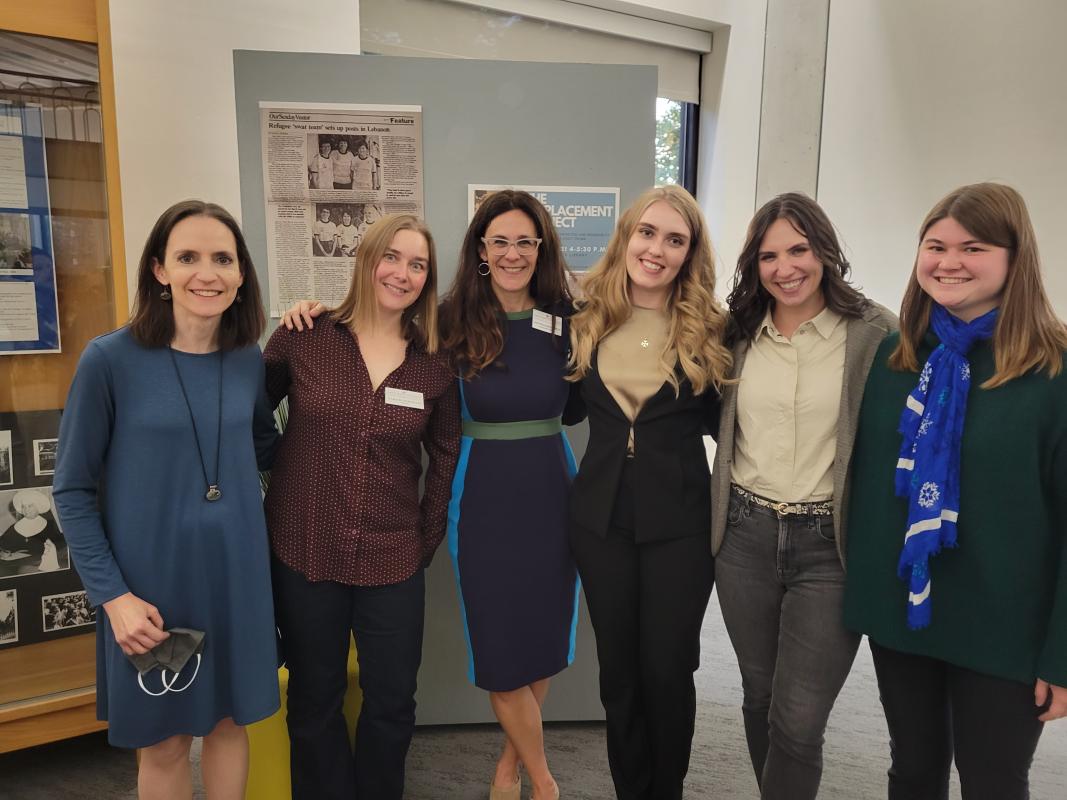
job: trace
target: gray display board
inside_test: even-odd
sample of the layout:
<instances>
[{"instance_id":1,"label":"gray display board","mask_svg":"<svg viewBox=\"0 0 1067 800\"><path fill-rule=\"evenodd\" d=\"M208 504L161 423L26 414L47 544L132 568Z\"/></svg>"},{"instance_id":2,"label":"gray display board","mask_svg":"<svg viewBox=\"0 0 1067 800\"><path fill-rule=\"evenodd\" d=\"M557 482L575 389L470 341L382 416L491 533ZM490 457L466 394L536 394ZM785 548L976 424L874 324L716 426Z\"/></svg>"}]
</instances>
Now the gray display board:
<instances>
[{"instance_id":1,"label":"gray display board","mask_svg":"<svg viewBox=\"0 0 1067 800\"><path fill-rule=\"evenodd\" d=\"M243 226L262 286L267 286L265 226L258 104L263 101L421 105L423 113L423 158L426 220L435 234L441 270L439 285L447 289L455 275L456 259L466 226L466 189L472 183L620 187L622 209L653 182L657 69L645 66L563 64L235 51L234 62ZM446 549L442 547L428 572L425 645L418 698L419 725L492 721L487 695L466 682L467 658L453 575ZM601 719L595 646L583 600L575 663L555 679L543 712L546 720ZM584 424L568 433L580 459L586 439ZM502 569L522 568L501 564Z\"/></svg>"}]
</instances>

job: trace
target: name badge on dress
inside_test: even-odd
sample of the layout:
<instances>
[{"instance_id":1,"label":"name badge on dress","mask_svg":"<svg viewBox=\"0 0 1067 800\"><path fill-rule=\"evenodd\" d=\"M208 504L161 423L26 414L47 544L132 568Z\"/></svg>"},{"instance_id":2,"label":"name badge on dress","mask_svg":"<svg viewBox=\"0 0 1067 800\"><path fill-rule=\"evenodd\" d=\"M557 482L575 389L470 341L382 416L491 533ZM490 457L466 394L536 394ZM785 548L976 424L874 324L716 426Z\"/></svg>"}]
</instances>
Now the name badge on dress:
<instances>
[{"instance_id":1,"label":"name badge on dress","mask_svg":"<svg viewBox=\"0 0 1067 800\"><path fill-rule=\"evenodd\" d=\"M385 403L387 404L421 410L424 410L424 396L422 392L385 387Z\"/></svg>"},{"instance_id":2,"label":"name badge on dress","mask_svg":"<svg viewBox=\"0 0 1067 800\"><path fill-rule=\"evenodd\" d=\"M532 328L548 333L558 335L562 335L563 325L563 321L562 317L552 315L534 308L532 318Z\"/></svg>"}]
</instances>

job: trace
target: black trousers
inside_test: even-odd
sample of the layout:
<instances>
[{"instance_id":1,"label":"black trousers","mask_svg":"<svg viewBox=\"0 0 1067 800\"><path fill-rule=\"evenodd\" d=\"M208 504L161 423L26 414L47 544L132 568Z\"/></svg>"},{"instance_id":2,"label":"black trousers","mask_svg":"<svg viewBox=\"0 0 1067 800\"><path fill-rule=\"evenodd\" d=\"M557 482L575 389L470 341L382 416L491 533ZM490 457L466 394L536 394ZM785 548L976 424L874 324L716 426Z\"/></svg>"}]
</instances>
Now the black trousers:
<instances>
[{"instance_id":1,"label":"black trousers","mask_svg":"<svg viewBox=\"0 0 1067 800\"><path fill-rule=\"evenodd\" d=\"M889 773L888 800L947 800L952 759L956 761L963 800L1027 800L1029 796L1029 769L1044 725L1037 718L1044 710L1034 706L1033 685L987 676L933 658L909 654L883 647L872 640L870 644L883 707L889 728L892 763Z\"/></svg>"},{"instance_id":2,"label":"black trousers","mask_svg":"<svg viewBox=\"0 0 1067 800\"><path fill-rule=\"evenodd\" d=\"M695 721L694 673L698 667L700 630L713 585L714 568L707 534L636 545L632 530L625 527L627 511L624 504L615 512L615 525L605 538L575 526L570 533L571 548L579 570L595 635L600 669L600 694L606 713L609 762L618 800L680 800L688 768Z\"/></svg>"},{"instance_id":3,"label":"black trousers","mask_svg":"<svg viewBox=\"0 0 1067 800\"><path fill-rule=\"evenodd\" d=\"M272 566L277 621L289 674L287 723L291 745L292 798L298 800L400 800L403 796L405 761L414 730L416 678L421 660L424 616L424 574L422 570L399 584L371 587L349 586L330 581L312 582L274 558ZM354 754L350 744L342 709L347 683L347 661L350 631L355 637L363 702L357 726Z\"/></svg>"}]
</instances>

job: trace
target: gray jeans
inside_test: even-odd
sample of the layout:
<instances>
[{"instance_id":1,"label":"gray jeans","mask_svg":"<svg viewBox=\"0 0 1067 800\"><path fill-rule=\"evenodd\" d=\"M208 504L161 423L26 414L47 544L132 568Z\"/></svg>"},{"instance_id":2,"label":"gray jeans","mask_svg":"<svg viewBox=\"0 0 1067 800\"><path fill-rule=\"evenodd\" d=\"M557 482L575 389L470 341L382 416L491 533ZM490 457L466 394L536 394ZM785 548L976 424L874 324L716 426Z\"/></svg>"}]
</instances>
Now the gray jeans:
<instances>
[{"instance_id":1,"label":"gray jeans","mask_svg":"<svg viewBox=\"0 0 1067 800\"><path fill-rule=\"evenodd\" d=\"M743 714L749 752L763 800L807 800L816 796L821 779L823 738L829 714L854 660L861 637L844 629L842 618L844 575L836 550L832 517L784 514L752 504L732 492L726 536L716 559L716 586L725 623L739 662L743 686Z\"/></svg>"}]
</instances>

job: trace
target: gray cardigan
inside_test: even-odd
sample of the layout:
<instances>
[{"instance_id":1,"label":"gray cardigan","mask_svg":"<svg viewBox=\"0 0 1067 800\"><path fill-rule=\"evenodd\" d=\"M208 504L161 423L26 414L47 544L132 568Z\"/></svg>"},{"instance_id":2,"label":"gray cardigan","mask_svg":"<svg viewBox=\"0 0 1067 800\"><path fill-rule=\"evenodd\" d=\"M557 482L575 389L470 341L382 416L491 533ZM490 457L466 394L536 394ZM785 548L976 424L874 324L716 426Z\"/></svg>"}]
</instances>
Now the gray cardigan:
<instances>
[{"instance_id":1,"label":"gray cardigan","mask_svg":"<svg viewBox=\"0 0 1067 800\"><path fill-rule=\"evenodd\" d=\"M847 322L845 362L843 375L833 474L834 521L838 554L844 566L846 549L846 527L850 464L858 417L867 376L877 349L883 339L898 328L897 316L884 307L872 302L862 316L849 318ZM723 390L719 433L712 477L711 508L711 542L713 554L717 554L725 536L729 502L731 467L733 459L738 386L732 383ZM750 341L744 340L735 345L733 376L740 376Z\"/></svg>"}]
</instances>

